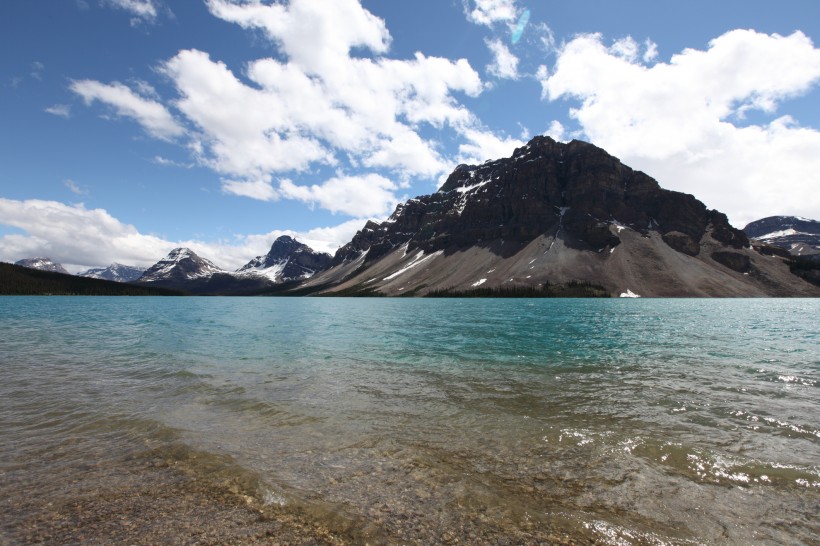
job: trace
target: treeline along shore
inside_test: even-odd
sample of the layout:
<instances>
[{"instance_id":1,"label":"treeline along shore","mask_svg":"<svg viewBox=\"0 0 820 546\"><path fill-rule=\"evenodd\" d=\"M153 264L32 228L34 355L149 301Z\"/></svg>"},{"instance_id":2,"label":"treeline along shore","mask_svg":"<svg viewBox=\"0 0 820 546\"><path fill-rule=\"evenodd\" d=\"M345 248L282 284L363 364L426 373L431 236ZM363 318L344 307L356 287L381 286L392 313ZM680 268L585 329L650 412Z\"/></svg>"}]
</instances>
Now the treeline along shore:
<instances>
[{"instance_id":1,"label":"treeline along shore","mask_svg":"<svg viewBox=\"0 0 820 546\"><path fill-rule=\"evenodd\" d=\"M96 296L162 296L185 295L182 291L123 283L31 269L7 263L0 262L0 295L73 295Z\"/></svg>"}]
</instances>

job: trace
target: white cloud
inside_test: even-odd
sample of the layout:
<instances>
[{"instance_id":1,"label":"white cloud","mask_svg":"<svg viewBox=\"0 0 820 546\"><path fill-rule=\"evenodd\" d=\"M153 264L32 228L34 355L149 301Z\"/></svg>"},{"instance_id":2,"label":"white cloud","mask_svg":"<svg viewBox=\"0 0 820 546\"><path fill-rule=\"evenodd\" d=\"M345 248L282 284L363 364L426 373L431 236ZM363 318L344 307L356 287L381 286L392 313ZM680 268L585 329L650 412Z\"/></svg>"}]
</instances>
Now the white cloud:
<instances>
[{"instance_id":1,"label":"white cloud","mask_svg":"<svg viewBox=\"0 0 820 546\"><path fill-rule=\"evenodd\" d=\"M519 60L500 39L494 39L486 42L493 56L493 62L486 67L489 73L499 78L510 79L517 79L519 75L518 72L518 64Z\"/></svg>"},{"instance_id":2,"label":"white cloud","mask_svg":"<svg viewBox=\"0 0 820 546\"><path fill-rule=\"evenodd\" d=\"M653 61L657 58L658 54L658 45L651 40L647 38L644 43L644 52L642 57L643 63L649 63Z\"/></svg>"},{"instance_id":3,"label":"white cloud","mask_svg":"<svg viewBox=\"0 0 820 546\"><path fill-rule=\"evenodd\" d=\"M246 28L260 30L280 49L281 57L249 61L241 78L231 68L200 50L183 50L161 65L161 71L177 89L176 99L162 102L153 88L135 80L129 87L116 82L109 85L89 80L72 83L72 89L89 102L99 100L114 107L118 115L134 118L157 138L187 137L184 143L197 163L216 171L222 178L222 192L261 200L298 199L335 212L360 217L382 214L396 202L396 190L408 186L412 178L436 179L451 170L457 158L444 156L431 130L452 129L463 141L460 157L497 157L500 149L507 156L520 141L491 135L457 95L478 96L484 89L480 76L465 59L453 60L416 53L411 59L388 58L391 37L383 21L362 7L357 0L295 0L280 3L210 0L206 4L213 15ZM292 179L320 165L336 167L339 172L357 170L311 186L272 182L280 177ZM497 73L504 78L516 76L516 58L498 41ZM481 8L499 18L504 6L485 5ZM178 122L171 114L171 108L181 116ZM155 158L155 163L170 164L167 160Z\"/></svg>"},{"instance_id":4,"label":"white cloud","mask_svg":"<svg viewBox=\"0 0 820 546\"><path fill-rule=\"evenodd\" d=\"M305 170L311 162L332 163L332 155L314 138L307 134L300 134L300 129L291 119L286 101L288 94L281 98L240 82L223 63L213 62L206 53L194 50L184 50L165 64L164 71L174 81L181 96L175 106L198 127L203 148L200 159L207 165L222 174L253 179L267 178L270 173L293 170Z\"/></svg>"},{"instance_id":5,"label":"white cloud","mask_svg":"<svg viewBox=\"0 0 820 546\"><path fill-rule=\"evenodd\" d=\"M250 235L242 238L242 244L249 249L256 249L250 253L255 257L259 255L266 254L275 240L282 235L288 235L305 244L317 251L333 255L337 249L350 241L358 230L362 228L367 220L356 218L335 226L314 228L301 232L290 230L275 230L265 234L257 235ZM244 259L242 266L251 259Z\"/></svg>"},{"instance_id":6,"label":"white cloud","mask_svg":"<svg viewBox=\"0 0 820 546\"><path fill-rule=\"evenodd\" d=\"M222 188L225 193L242 196L264 201L274 201L279 199L280 195L278 191L274 189L269 178L268 179L246 180L222 180Z\"/></svg>"},{"instance_id":7,"label":"white cloud","mask_svg":"<svg viewBox=\"0 0 820 546\"><path fill-rule=\"evenodd\" d=\"M335 70L331 63L338 61L346 62L353 47L365 48L377 54L386 53L390 43L390 37L383 20L363 8L357 0L291 0L288 5L280 4L265 5L257 2L237 2L229 0L207 0L208 7L214 15L224 20L236 23L246 28L259 28L264 30L270 39L280 44L285 54L294 62L311 72L317 73L326 70Z\"/></svg>"},{"instance_id":8,"label":"white cloud","mask_svg":"<svg viewBox=\"0 0 820 546\"><path fill-rule=\"evenodd\" d=\"M547 130L544 134L554 139L554 140L563 142L566 141L566 130L562 123L557 120L553 120Z\"/></svg>"},{"instance_id":9,"label":"white cloud","mask_svg":"<svg viewBox=\"0 0 820 546\"><path fill-rule=\"evenodd\" d=\"M446 124L464 123L470 116L469 112L454 99L452 92L462 92L474 97L482 91L481 79L465 60L454 61L417 54L413 59L401 60L385 58L391 39L382 20L374 16L354 0L292 1L287 5L238 4L221 0L211 0L208 5L216 16L248 28L260 28L278 45L290 62L280 63L272 59L259 60L249 65L248 76L262 88L265 101L284 116L276 130L291 129L313 134L333 147L367 156L389 146L394 139L421 123L440 127ZM372 59L352 56L351 48L365 48L376 56ZM408 168L400 163L396 168Z\"/></svg>"},{"instance_id":10,"label":"white cloud","mask_svg":"<svg viewBox=\"0 0 820 546\"><path fill-rule=\"evenodd\" d=\"M639 52L639 44L630 36L617 40L613 44L609 49L610 53L631 63L636 62Z\"/></svg>"},{"instance_id":11,"label":"white cloud","mask_svg":"<svg viewBox=\"0 0 820 546\"><path fill-rule=\"evenodd\" d=\"M287 198L299 200L308 203L317 203L323 208L335 213L342 213L358 218L386 216L397 204L398 200L393 192L399 188L393 181L376 174L368 174L361 176L342 176L332 178L320 185L300 186L287 179L282 180L279 187L281 194Z\"/></svg>"},{"instance_id":12,"label":"white cloud","mask_svg":"<svg viewBox=\"0 0 820 546\"><path fill-rule=\"evenodd\" d=\"M480 164L488 160L510 157L516 148L523 146L525 142L521 140L513 138L500 138L491 132L478 129L467 129L463 132L467 142L459 146L459 162L467 164ZM444 179L439 181L443 183Z\"/></svg>"},{"instance_id":13,"label":"white cloud","mask_svg":"<svg viewBox=\"0 0 820 546\"><path fill-rule=\"evenodd\" d=\"M190 169L196 166L192 163L185 163L177 161L157 155L152 160L153 163L163 166Z\"/></svg>"},{"instance_id":14,"label":"white cloud","mask_svg":"<svg viewBox=\"0 0 820 546\"><path fill-rule=\"evenodd\" d=\"M28 257L45 255L65 265L92 266L108 265L112 262L146 266L155 262L174 246L156 237L140 234L134 226L123 224L102 209L86 209L83 204L69 205L53 201L35 200L22 201L0 198L0 223L24 230L26 234L9 234L0 238L0 259L11 262Z\"/></svg>"},{"instance_id":15,"label":"white cloud","mask_svg":"<svg viewBox=\"0 0 820 546\"><path fill-rule=\"evenodd\" d=\"M42 81L43 77L43 73L45 69L45 65L39 61L31 62L30 69L31 69L30 76L38 80Z\"/></svg>"},{"instance_id":16,"label":"white cloud","mask_svg":"<svg viewBox=\"0 0 820 546\"><path fill-rule=\"evenodd\" d=\"M226 192L269 200L277 198L276 191L268 181L276 174L305 171L315 164L336 166L341 158L348 158L353 166L393 171L406 182L408 176L434 178L452 166L438 151L438 143L420 136L424 127L461 129L475 123L474 115L455 98L454 92L476 97L483 89L480 77L464 58L456 61L417 54L411 59L385 58L391 39L383 21L364 9L356 0L292 0L288 5L208 0L208 7L215 16L250 29L261 29L280 49L287 61L268 58L249 62L245 75L253 84L245 84L223 63L211 60L208 54L197 50L184 50L164 64L163 72L173 81L181 97L173 104L198 130L195 143L198 160L231 180L222 186ZM377 184L372 189L378 195L384 188ZM360 177L364 180L377 181L377 177ZM371 56L358 56L364 49Z\"/></svg>"},{"instance_id":17,"label":"white cloud","mask_svg":"<svg viewBox=\"0 0 820 546\"><path fill-rule=\"evenodd\" d=\"M154 1L150 0L105 0L105 3L110 6L128 11L138 19L131 22L133 23L140 20L151 22L155 20L157 16L157 8Z\"/></svg>"},{"instance_id":18,"label":"white cloud","mask_svg":"<svg viewBox=\"0 0 820 546\"><path fill-rule=\"evenodd\" d=\"M70 191L76 195L88 195L88 189L84 188L79 185L74 181L70 179L66 179L63 183Z\"/></svg>"},{"instance_id":19,"label":"white cloud","mask_svg":"<svg viewBox=\"0 0 820 546\"><path fill-rule=\"evenodd\" d=\"M164 106L158 102L143 97L135 93L128 87L118 82L106 84L91 80L79 80L71 82L70 89L82 97L85 103L89 104L98 101L113 107L118 116L131 118L141 124L148 133L157 138L167 140L183 135L185 131Z\"/></svg>"},{"instance_id":20,"label":"white cloud","mask_svg":"<svg viewBox=\"0 0 820 546\"><path fill-rule=\"evenodd\" d=\"M314 228L304 232L297 233L293 236L302 242L315 250L333 255L338 248L351 241L356 233L364 226L366 220L356 218L342 223L336 226Z\"/></svg>"},{"instance_id":21,"label":"white cloud","mask_svg":"<svg viewBox=\"0 0 820 546\"><path fill-rule=\"evenodd\" d=\"M518 16L518 10L516 6L516 0L464 0L464 7L468 20L476 24L491 26L499 22L510 23L516 20Z\"/></svg>"},{"instance_id":22,"label":"white cloud","mask_svg":"<svg viewBox=\"0 0 820 546\"><path fill-rule=\"evenodd\" d=\"M62 117L67 119L71 117L71 111L70 106L62 104L55 104L55 105L45 108L44 111L55 116Z\"/></svg>"},{"instance_id":23,"label":"white cloud","mask_svg":"<svg viewBox=\"0 0 820 546\"><path fill-rule=\"evenodd\" d=\"M238 235L228 241L207 242L195 240L169 241L153 235L142 234L132 225L123 223L102 209L88 209L82 204L69 205L55 201L33 200L15 200L0 198L0 224L16 227L26 233L0 236L0 261L14 262L20 259L38 256L48 256L75 272L94 267L104 267L114 262L145 267L152 265L174 248L182 246L188 247L227 270L236 270L258 255L266 254L274 240L281 235L289 235L319 251L334 253L337 248L350 241L355 233L365 223L362 219L350 220L336 226L314 228L303 232L288 230L277 230L264 234Z\"/></svg>"},{"instance_id":24,"label":"white cloud","mask_svg":"<svg viewBox=\"0 0 820 546\"><path fill-rule=\"evenodd\" d=\"M643 55L634 40L624 39L607 48L600 35L580 35L560 48L552 73L538 72L546 99L576 98L581 104L569 112L580 125L587 138L629 164L654 176L665 187L694 194L709 206L727 213L736 226L772 214L797 214L820 217L820 131L800 127L791 118L782 116L769 123L745 126L737 122L751 109L772 114L785 99L804 94L820 80L820 52L800 31L786 37L736 29L711 41L706 51L688 49L672 57L669 63L658 62L650 67L642 63L656 56L656 45L645 41Z\"/></svg>"}]
</instances>

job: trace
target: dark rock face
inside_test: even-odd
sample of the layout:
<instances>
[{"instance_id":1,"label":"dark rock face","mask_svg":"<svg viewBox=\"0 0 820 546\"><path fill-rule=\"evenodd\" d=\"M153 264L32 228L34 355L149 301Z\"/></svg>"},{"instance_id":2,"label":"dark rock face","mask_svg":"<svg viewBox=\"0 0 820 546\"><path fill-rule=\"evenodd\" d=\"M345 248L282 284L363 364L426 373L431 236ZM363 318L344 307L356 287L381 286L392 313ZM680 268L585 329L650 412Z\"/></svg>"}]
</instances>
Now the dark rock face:
<instances>
[{"instance_id":1,"label":"dark rock face","mask_svg":"<svg viewBox=\"0 0 820 546\"><path fill-rule=\"evenodd\" d=\"M700 247L698 243L694 241L691 237L683 233L675 231L671 231L662 235L662 238L665 243L679 252L681 252L690 256L696 256L700 251Z\"/></svg>"},{"instance_id":2,"label":"dark rock face","mask_svg":"<svg viewBox=\"0 0 820 546\"><path fill-rule=\"evenodd\" d=\"M790 216L772 216L749 223L743 230L749 238L754 239L756 243L783 248L795 255L802 255L820 253L820 221Z\"/></svg>"},{"instance_id":3,"label":"dark rock face","mask_svg":"<svg viewBox=\"0 0 820 546\"><path fill-rule=\"evenodd\" d=\"M728 251L716 251L711 254L711 258L717 262L735 271L742 273L746 273L751 271L751 262L749 257L739 253Z\"/></svg>"},{"instance_id":4,"label":"dark rock face","mask_svg":"<svg viewBox=\"0 0 820 546\"><path fill-rule=\"evenodd\" d=\"M790 269L792 273L817 286L820 286L820 253L803 256L792 257L790 264Z\"/></svg>"},{"instance_id":5,"label":"dark rock face","mask_svg":"<svg viewBox=\"0 0 820 546\"><path fill-rule=\"evenodd\" d=\"M365 263L372 262L398 246L408 243L408 251L419 247L426 252L442 250L449 252L498 240L523 246L542 234L553 235L560 233L566 244L577 249L599 251L607 247L614 248L621 241L611 228L620 224L646 234L650 231L659 232L672 249L695 256L700 250L698 243L709 228L717 240L736 249L749 245L744 233L730 226L725 215L707 208L692 195L661 189L656 181L642 172L635 171L601 149L583 141L561 143L539 135L508 158L473 166L459 165L437 193L413 199L399 206L388 220L380 224L370 222L346 245L336 252L333 265L358 258L366 251Z\"/></svg>"},{"instance_id":6,"label":"dark rock face","mask_svg":"<svg viewBox=\"0 0 820 546\"><path fill-rule=\"evenodd\" d=\"M282 282L308 278L316 273L329 267L333 257L325 253L318 252L288 236L281 236L275 240L268 254L255 258L237 271L241 272L260 271L281 265L281 271L277 272L277 279Z\"/></svg>"},{"instance_id":7,"label":"dark rock face","mask_svg":"<svg viewBox=\"0 0 820 546\"><path fill-rule=\"evenodd\" d=\"M33 258L18 260L15 264L26 268L68 274L70 273L60 264L53 262L49 257L38 257L37 258Z\"/></svg>"}]
</instances>

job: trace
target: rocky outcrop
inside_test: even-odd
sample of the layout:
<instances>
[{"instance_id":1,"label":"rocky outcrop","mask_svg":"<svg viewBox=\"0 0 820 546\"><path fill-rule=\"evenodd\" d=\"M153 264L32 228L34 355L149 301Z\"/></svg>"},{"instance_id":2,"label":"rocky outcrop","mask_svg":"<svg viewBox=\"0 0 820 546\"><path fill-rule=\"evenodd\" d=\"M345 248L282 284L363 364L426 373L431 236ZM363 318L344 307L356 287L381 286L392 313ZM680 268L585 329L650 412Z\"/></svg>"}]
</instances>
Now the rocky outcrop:
<instances>
[{"instance_id":1,"label":"rocky outcrop","mask_svg":"<svg viewBox=\"0 0 820 546\"><path fill-rule=\"evenodd\" d=\"M749 256L737 252L727 251L716 251L711 254L711 258L717 262L737 272L744 273L750 272L752 268Z\"/></svg>"},{"instance_id":2,"label":"rocky outcrop","mask_svg":"<svg viewBox=\"0 0 820 546\"><path fill-rule=\"evenodd\" d=\"M692 256L696 256L700 251L700 245L688 235L677 231L671 231L663 234L662 238L665 243L677 251Z\"/></svg>"}]
</instances>

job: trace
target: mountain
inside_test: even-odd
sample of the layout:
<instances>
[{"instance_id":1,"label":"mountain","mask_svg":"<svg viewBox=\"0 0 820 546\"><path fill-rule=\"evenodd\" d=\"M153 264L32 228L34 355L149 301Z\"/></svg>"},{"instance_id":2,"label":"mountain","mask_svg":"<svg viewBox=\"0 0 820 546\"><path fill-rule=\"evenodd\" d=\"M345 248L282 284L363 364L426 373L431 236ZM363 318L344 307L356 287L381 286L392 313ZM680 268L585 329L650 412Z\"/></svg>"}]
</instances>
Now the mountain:
<instances>
[{"instance_id":1,"label":"mountain","mask_svg":"<svg viewBox=\"0 0 820 546\"><path fill-rule=\"evenodd\" d=\"M348 244L337 250L330 268L303 282L302 293L397 295L513 295L517 294L682 296L820 295L818 289L790 272L784 261L753 251L746 235L730 225L725 215L707 207L691 195L662 189L654 178L630 168L595 145L579 141L563 144L541 135L515 151L511 157L476 165L459 165L438 192L402 203L384 223L368 222Z\"/></svg>"},{"instance_id":2,"label":"mountain","mask_svg":"<svg viewBox=\"0 0 820 546\"><path fill-rule=\"evenodd\" d=\"M109 280L119 282L132 282L137 280L144 274L145 270L141 268L114 263L106 268L97 268L78 273L79 276L98 279Z\"/></svg>"},{"instance_id":3,"label":"mountain","mask_svg":"<svg viewBox=\"0 0 820 546\"><path fill-rule=\"evenodd\" d=\"M804 218L789 216L772 216L755 221L749 224L744 228L744 232L752 239L753 247L760 253L783 259L789 266L792 273L815 285L820 287L820 222Z\"/></svg>"},{"instance_id":4,"label":"mountain","mask_svg":"<svg viewBox=\"0 0 820 546\"><path fill-rule=\"evenodd\" d=\"M282 283L306 279L325 269L330 265L332 258L329 254L316 252L306 245L288 236L281 236L274 241L269 252L265 255L256 257L244 266L237 270L238 274L263 276L276 283Z\"/></svg>"},{"instance_id":5,"label":"mountain","mask_svg":"<svg viewBox=\"0 0 820 546\"><path fill-rule=\"evenodd\" d=\"M248 295L273 293L311 276L316 272L327 267L332 259L329 255L315 252L305 245L287 236L282 236L274 242L268 254L256 258L235 272L224 271L208 260L199 256L188 248L177 248L147 270L138 280L138 284L147 284L182 290L194 294L231 295Z\"/></svg>"},{"instance_id":6,"label":"mountain","mask_svg":"<svg viewBox=\"0 0 820 546\"><path fill-rule=\"evenodd\" d=\"M165 257L145 271L138 280L141 283L183 284L186 282L209 277L216 273L224 272L207 259L202 258L188 248L176 248Z\"/></svg>"},{"instance_id":7,"label":"mountain","mask_svg":"<svg viewBox=\"0 0 820 546\"><path fill-rule=\"evenodd\" d=\"M794 256L820 254L820 221L790 216L772 216L752 222L743 228L745 234L756 242L786 249Z\"/></svg>"},{"instance_id":8,"label":"mountain","mask_svg":"<svg viewBox=\"0 0 820 546\"><path fill-rule=\"evenodd\" d=\"M51 258L45 257L36 257L38 258L21 259L14 264L31 269L35 269L43 271L58 272L56 273L70 274L61 264L53 262Z\"/></svg>"}]
</instances>

